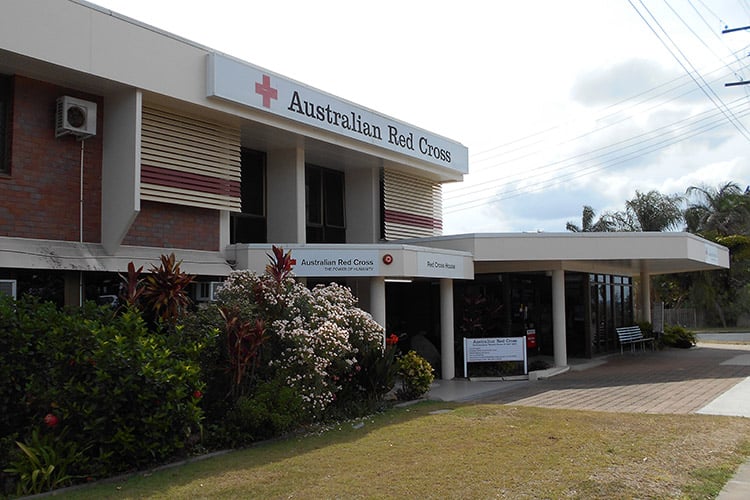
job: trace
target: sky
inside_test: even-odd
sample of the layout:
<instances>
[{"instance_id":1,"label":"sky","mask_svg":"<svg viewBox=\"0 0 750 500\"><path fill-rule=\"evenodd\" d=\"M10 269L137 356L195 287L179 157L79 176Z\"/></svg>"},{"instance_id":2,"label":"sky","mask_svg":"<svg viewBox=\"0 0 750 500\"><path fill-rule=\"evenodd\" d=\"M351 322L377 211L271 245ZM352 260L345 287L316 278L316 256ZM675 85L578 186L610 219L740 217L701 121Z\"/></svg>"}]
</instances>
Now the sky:
<instances>
[{"instance_id":1,"label":"sky","mask_svg":"<svg viewBox=\"0 0 750 500\"><path fill-rule=\"evenodd\" d=\"M744 188L750 184L750 84L726 87L725 83L750 80L750 30L722 34L722 30L750 26L750 0L540 0L493 2L482 0L276 1L222 0L94 0L96 4L296 80L329 93L462 143L469 149L469 173L462 182L443 185L444 234L487 232L563 232L568 221L580 225L583 205L592 206L597 214L622 210L637 191L684 195L689 186L717 187L732 180Z\"/></svg>"}]
</instances>

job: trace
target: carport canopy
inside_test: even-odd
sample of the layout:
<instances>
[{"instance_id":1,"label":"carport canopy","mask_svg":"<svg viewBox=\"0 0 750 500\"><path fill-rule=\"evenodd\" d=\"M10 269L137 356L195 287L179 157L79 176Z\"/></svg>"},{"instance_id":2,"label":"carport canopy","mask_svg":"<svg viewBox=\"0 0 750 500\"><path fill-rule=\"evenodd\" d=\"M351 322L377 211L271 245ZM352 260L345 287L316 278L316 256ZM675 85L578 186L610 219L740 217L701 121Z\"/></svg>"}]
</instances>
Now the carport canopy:
<instances>
[{"instance_id":1,"label":"carport canopy","mask_svg":"<svg viewBox=\"0 0 750 500\"><path fill-rule=\"evenodd\" d=\"M552 277L552 316L554 363L558 367L567 367L565 300L565 271L571 271L594 274L605 274L640 277L640 306L643 321L651 321L650 276L655 275L697 271L707 271L729 268L729 252L727 248L689 233L679 232L612 232L550 233L532 233L498 234L491 233L444 236L417 240L420 246L434 246L446 249L468 252L473 256L475 274L482 274L511 272L547 272ZM452 378L451 374L444 374L443 378Z\"/></svg>"},{"instance_id":2,"label":"carport canopy","mask_svg":"<svg viewBox=\"0 0 750 500\"><path fill-rule=\"evenodd\" d=\"M504 233L471 234L446 236L418 240L420 245L437 247L470 252L473 256L476 273L548 271L557 270L630 276L654 275L707 270L725 269L729 267L729 252L727 248L689 233L679 232L610 232L550 233Z\"/></svg>"}]
</instances>

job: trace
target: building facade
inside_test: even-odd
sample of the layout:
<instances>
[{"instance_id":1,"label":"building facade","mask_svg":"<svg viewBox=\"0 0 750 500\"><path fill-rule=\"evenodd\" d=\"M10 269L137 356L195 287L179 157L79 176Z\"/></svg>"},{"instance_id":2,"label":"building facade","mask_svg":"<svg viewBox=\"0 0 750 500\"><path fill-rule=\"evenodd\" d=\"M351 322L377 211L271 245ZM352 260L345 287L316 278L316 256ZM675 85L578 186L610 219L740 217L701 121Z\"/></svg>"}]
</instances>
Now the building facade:
<instances>
[{"instance_id":1,"label":"building facade","mask_svg":"<svg viewBox=\"0 0 750 500\"><path fill-rule=\"evenodd\" d=\"M194 298L209 301L217 283L234 269L263 270L272 244L291 250L297 263L294 272L309 283L340 280L352 289L377 322L427 336L439 351L442 378L452 378L456 374L456 304L479 288L486 294L525 294L527 278L535 280L536 308L549 307L550 314L540 315L556 364L567 365L566 322L574 332L579 311L565 306L565 291L574 291L573 281L601 275L603 280L619 279L622 290L629 289L633 274L643 278L655 273L728 267L727 250L689 235L676 235L679 244L668 247L634 235L609 248L577 235L561 235L537 257L535 247L545 235L465 235L460 237L442 237L442 183L457 182L468 172L468 149L459 143L81 0L6 0L0 17L0 288L10 294L31 293L67 305L106 299L118 293L118 273L126 270L129 261L148 269L162 254L175 252L184 270L198 277ZM404 297L418 297L421 308L403 308ZM583 353L591 356L592 334L583 334ZM508 284L500 288L480 285L484 279ZM590 294L599 278L580 286ZM623 322L632 321L625 305L620 314ZM517 333L512 318L503 334Z\"/></svg>"}]
</instances>

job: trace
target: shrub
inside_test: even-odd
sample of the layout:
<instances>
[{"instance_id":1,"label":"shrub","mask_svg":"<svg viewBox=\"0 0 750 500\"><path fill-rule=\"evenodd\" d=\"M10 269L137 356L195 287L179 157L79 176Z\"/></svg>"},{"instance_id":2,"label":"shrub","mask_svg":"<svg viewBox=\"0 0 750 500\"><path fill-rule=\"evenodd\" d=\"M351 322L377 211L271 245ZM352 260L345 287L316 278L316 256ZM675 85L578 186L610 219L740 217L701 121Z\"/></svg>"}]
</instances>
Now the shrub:
<instances>
[{"instance_id":1,"label":"shrub","mask_svg":"<svg viewBox=\"0 0 750 500\"><path fill-rule=\"evenodd\" d=\"M0 369L11 383L0 385L0 423L3 435L18 434L18 441L28 443L33 429L45 419L66 430L67 439L85 449L84 459L77 462L77 473L93 476L105 475L159 462L183 449L200 426L202 415L200 404L203 389L198 360L203 343L181 343L179 330L149 332L144 322L136 312L128 310L117 316L111 309L87 304L83 309L66 312L58 311L52 306L23 299L16 303L15 313L0 306L0 321L11 328L0 328L0 341L6 349L0 350Z\"/></svg>"},{"instance_id":2,"label":"shrub","mask_svg":"<svg viewBox=\"0 0 750 500\"><path fill-rule=\"evenodd\" d=\"M671 325L664 328L664 333L662 337L662 342L666 345L681 348L689 348L695 345L697 340L695 334L692 332L679 325Z\"/></svg>"},{"instance_id":3,"label":"shrub","mask_svg":"<svg viewBox=\"0 0 750 500\"><path fill-rule=\"evenodd\" d=\"M263 275L242 271L232 273L217 292L217 303L204 306L184 318L183 324L187 337L202 337L201 329L211 329L216 336L203 351L201 362L206 379L207 394L204 400L211 445L236 445L274 436L311 421L360 414L352 412L367 411L393 387L395 347L385 350L383 329L364 311L356 307L356 299L348 288L335 284L309 289L294 279L291 272L292 254L274 246L271 262Z\"/></svg>"},{"instance_id":4,"label":"shrub","mask_svg":"<svg viewBox=\"0 0 750 500\"><path fill-rule=\"evenodd\" d=\"M433 369L427 360L412 350L398 359L398 374L401 380L401 388L397 390L397 398L403 400L409 400L419 398L428 392L434 379Z\"/></svg>"},{"instance_id":5,"label":"shrub","mask_svg":"<svg viewBox=\"0 0 750 500\"><path fill-rule=\"evenodd\" d=\"M51 351L44 348L43 339L50 326L56 323L61 314L52 303L40 303L34 298L27 296L17 301L8 296L0 294L0 381L0 437L10 436L26 430L34 418L34 411L27 396L26 385L31 374L47 372ZM0 457L8 456L0 453Z\"/></svg>"},{"instance_id":6,"label":"shrub","mask_svg":"<svg viewBox=\"0 0 750 500\"><path fill-rule=\"evenodd\" d=\"M274 253L278 262L269 264L268 272L262 276L246 271L233 273L225 282L218 294L218 302L224 308L233 308L237 317L249 322L262 321L265 328L265 339L257 357L257 380L249 382L250 387L262 380L270 380L280 376L301 398L307 418L320 419L332 403L341 397L347 401L368 397L368 387L357 382L363 370L361 359L383 357L383 330L369 314L356 307L356 300L349 289L336 284L309 289L294 280L288 268L289 254L275 248Z\"/></svg>"},{"instance_id":7,"label":"shrub","mask_svg":"<svg viewBox=\"0 0 750 500\"><path fill-rule=\"evenodd\" d=\"M639 327L644 337L654 337L654 334L653 327L652 323L645 321L641 322L636 323Z\"/></svg>"},{"instance_id":8,"label":"shrub","mask_svg":"<svg viewBox=\"0 0 750 500\"><path fill-rule=\"evenodd\" d=\"M385 351L380 345L368 348L360 348L358 357L361 368L356 377L352 387L362 392L367 399L378 401L394 388L398 367L397 357L399 353L398 345L399 337L392 333L386 340Z\"/></svg>"},{"instance_id":9,"label":"shrub","mask_svg":"<svg viewBox=\"0 0 750 500\"><path fill-rule=\"evenodd\" d=\"M298 394L281 380L276 379L271 381L258 384L255 391L252 395L240 397L227 414L226 429L234 446L248 444L253 441L265 439L284 434L297 426L303 413L302 401Z\"/></svg>"},{"instance_id":10,"label":"shrub","mask_svg":"<svg viewBox=\"0 0 750 500\"><path fill-rule=\"evenodd\" d=\"M16 457L10 460L10 467L6 468L4 472L18 475L17 489L16 494L21 495L39 494L53 489L70 485L75 477L68 473L76 468L80 469L84 461L83 452L75 442L66 439L64 431L58 435L54 435L51 431L47 433L41 433L35 429L32 433L29 441L25 443L15 442L19 449L16 453Z\"/></svg>"}]
</instances>

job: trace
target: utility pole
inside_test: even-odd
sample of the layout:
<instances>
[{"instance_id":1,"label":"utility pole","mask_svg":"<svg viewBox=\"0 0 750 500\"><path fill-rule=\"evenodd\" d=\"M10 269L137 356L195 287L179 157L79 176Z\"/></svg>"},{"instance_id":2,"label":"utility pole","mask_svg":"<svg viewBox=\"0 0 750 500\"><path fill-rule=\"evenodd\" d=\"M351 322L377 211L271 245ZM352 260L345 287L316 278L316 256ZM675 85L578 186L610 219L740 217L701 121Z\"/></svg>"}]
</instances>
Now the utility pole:
<instances>
[{"instance_id":1,"label":"utility pole","mask_svg":"<svg viewBox=\"0 0 750 500\"><path fill-rule=\"evenodd\" d=\"M722 34L733 33L733 32L750 30L750 26L747 26L735 28L727 28L726 25L724 30L722 30ZM725 87L739 86L744 85L750 84L750 81L746 80L740 80L742 81L725 83Z\"/></svg>"}]
</instances>

